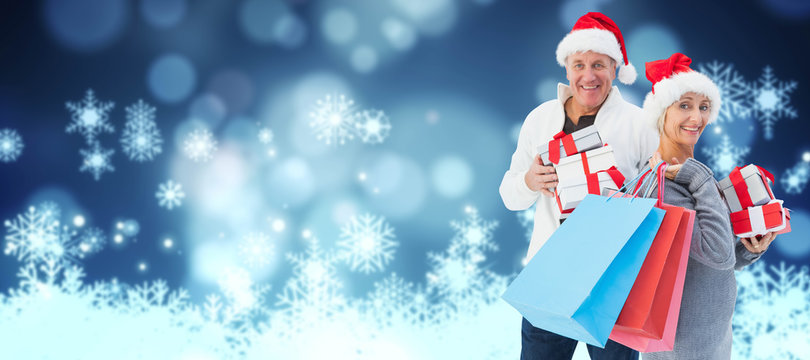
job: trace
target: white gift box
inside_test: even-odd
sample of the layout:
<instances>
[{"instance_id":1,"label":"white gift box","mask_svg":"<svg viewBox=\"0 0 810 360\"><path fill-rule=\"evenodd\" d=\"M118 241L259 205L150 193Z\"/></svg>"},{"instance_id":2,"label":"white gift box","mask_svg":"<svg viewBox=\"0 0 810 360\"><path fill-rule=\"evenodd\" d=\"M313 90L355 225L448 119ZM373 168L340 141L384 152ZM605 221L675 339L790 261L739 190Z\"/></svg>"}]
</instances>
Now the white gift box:
<instances>
[{"instance_id":1,"label":"white gift box","mask_svg":"<svg viewBox=\"0 0 810 360\"><path fill-rule=\"evenodd\" d=\"M595 126L588 126L584 128L573 132L570 134L564 136L569 138L574 142L576 154L582 152L601 147L603 146L601 138ZM552 163L549 159L549 151L548 153L549 142L545 142L537 147L537 151L545 165L552 165ZM568 156L565 149L562 138L560 141L552 140L551 141L559 144L560 152L560 159L564 158Z\"/></svg>"},{"instance_id":2,"label":"white gift box","mask_svg":"<svg viewBox=\"0 0 810 360\"><path fill-rule=\"evenodd\" d=\"M588 188L585 174L581 174L581 176L577 178L569 180L565 185L558 185L557 190L558 191L559 203L563 211L566 210L575 208L584 198L588 193ZM617 191L621 185L616 185L610 175L604 171L597 174L599 185L599 190L598 194L601 194L608 189L611 189Z\"/></svg>"},{"instance_id":3,"label":"white gift box","mask_svg":"<svg viewBox=\"0 0 810 360\"><path fill-rule=\"evenodd\" d=\"M739 169L739 173L744 181L738 182L738 187L747 188L747 193L751 200L752 206L760 206L766 204L774 199L768 183L769 180L764 177L756 165L751 164ZM718 185L732 213L744 210L735 188L732 174L721 180ZM734 170L733 173L738 170Z\"/></svg>"},{"instance_id":4,"label":"white gift box","mask_svg":"<svg viewBox=\"0 0 810 360\"><path fill-rule=\"evenodd\" d=\"M595 173L599 171L606 170L616 165L615 158L611 146L607 145L602 147L584 152L574 156L570 156L562 159L555 167L560 187L566 187L576 183L578 178L582 177L586 173ZM586 171L586 165L585 160L587 163L587 172Z\"/></svg>"}]
</instances>

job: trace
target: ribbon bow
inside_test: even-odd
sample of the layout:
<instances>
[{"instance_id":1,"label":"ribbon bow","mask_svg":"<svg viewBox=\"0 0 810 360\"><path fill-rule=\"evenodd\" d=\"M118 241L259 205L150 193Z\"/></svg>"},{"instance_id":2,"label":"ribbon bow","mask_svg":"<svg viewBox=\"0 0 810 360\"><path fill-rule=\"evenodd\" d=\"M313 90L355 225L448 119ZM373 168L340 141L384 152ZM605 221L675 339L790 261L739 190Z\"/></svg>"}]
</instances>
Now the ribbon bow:
<instances>
[{"instance_id":1,"label":"ribbon bow","mask_svg":"<svg viewBox=\"0 0 810 360\"><path fill-rule=\"evenodd\" d=\"M598 177L599 173L604 173L608 174L613 182L617 187L617 188L621 188L624 182L625 178L618 169L614 165L610 168L605 170L598 171L594 173L586 173L586 179L588 191L589 194L601 195Z\"/></svg>"},{"instance_id":2,"label":"ribbon bow","mask_svg":"<svg viewBox=\"0 0 810 360\"><path fill-rule=\"evenodd\" d=\"M579 152L576 147L575 143L571 134L566 135L563 131L561 131L554 135L552 140L548 143L549 159L553 164L558 164L560 159L560 145L562 144L563 147L567 156L573 155Z\"/></svg>"}]
</instances>

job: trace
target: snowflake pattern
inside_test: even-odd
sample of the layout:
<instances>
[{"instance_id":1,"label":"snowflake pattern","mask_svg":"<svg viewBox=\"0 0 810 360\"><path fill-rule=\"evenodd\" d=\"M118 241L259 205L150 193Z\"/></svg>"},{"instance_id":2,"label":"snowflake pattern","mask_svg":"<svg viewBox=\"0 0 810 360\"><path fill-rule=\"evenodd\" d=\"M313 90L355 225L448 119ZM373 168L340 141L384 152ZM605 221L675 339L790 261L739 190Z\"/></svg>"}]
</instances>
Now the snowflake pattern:
<instances>
[{"instance_id":1,"label":"snowflake pattern","mask_svg":"<svg viewBox=\"0 0 810 360\"><path fill-rule=\"evenodd\" d=\"M115 151L111 149L103 149L97 141L93 142L90 149L81 149L79 152L83 159L82 164L80 168L80 172L90 172L96 181L100 180L101 175L106 172L112 172L116 169L112 165L111 158Z\"/></svg>"},{"instance_id":2,"label":"snowflake pattern","mask_svg":"<svg viewBox=\"0 0 810 360\"><path fill-rule=\"evenodd\" d=\"M781 177L780 182L786 193L794 195L800 194L805 188L810 177L810 154L806 154L805 158L793 167L786 170L785 174Z\"/></svg>"},{"instance_id":3,"label":"snowflake pattern","mask_svg":"<svg viewBox=\"0 0 810 360\"><path fill-rule=\"evenodd\" d=\"M353 216L349 222L342 227L341 234L341 240L337 243L340 249L339 256L347 261L352 271L359 271L365 273L381 271L393 259L394 251L398 244L394 239L394 230L385 221L383 217L378 218L370 214L364 214L359 216Z\"/></svg>"},{"instance_id":4,"label":"snowflake pattern","mask_svg":"<svg viewBox=\"0 0 810 360\"><path fill-rule=\"evenodd\" d=\"M768 266L761 260L745 270L737 273L738 290L737 303L732 325L734 358L749 359L801 359L810 353L810 315L810 274L807 267L788 266L783 262L778 266Z\"/></svg>"},{"instance_id":5,"label":"snowflake pattern","mask_svg":"<svg viewBox=\"0 0 810 360\"><path fill-rule=\"evenodd\" d=\"M42 214L46 217L52 220L59 220L61 217L61 209L58 204L52 201L44 201L37 207Z\"/></svg>"},{"instance_id":6,"label":"snowflake pattern","mask_svg":"<svg viewBox=\"0 0 810 360\"><path fill-rule=\"evenodd\" d=\"M708 157L708 162L709 166L713 171L716 177L723 177L730 173L733 168L742 164L744 160L744 158L751 150L747 147L737 147L732 144L728 135L723 135L722 141L719 145L709 148L703 148L702 151L704 155Z\"/></svg>"},{"instance_id":7,"label":"snowflake pattern","mask_svg":"<svg viewBox=\"0 0 810 360\"><path fill-rule=\"evenodd\" d=\"M293 354L315 355L304 347L315 335L340 346L329 346L327 352L337 358L377 358L393 349L410 349L410 354L430 353L445 359L456 353L461 358L516 358L511 330L520 318L513 309L498 300L509 278L488 271L483 254L496 248L491 240L496 223L482 220L476 210L468 207L464 220L450 222L456 233L440 260L430 259L433 266L426 286L409 282L392 272L381 278L364 297L346 297L336 266L339 260L310 236L305 253L286 256L294 269L278 296L276 307L269 307L265 297L270 287L253 279L249 270L239 267L225 267L218 280L219 290L206 296L202 305L191 304L187 290L172 290L164 280L130 285L113 280L84 283L85 273L71 251L80 250L87 239L102 232L89 228L78 237L71 235L39 243L56 242L27 253L17 273L20 285L0 294L0 327L11 335L25 340L37 329L29 325L44 312L61 315L50 324L49 331L70 345L32 347L23 341L7 341L1 351L8 358L60 358L87 353L80 340L89 336L104 340L97 351L106 354L123 349L144 358L188 358L188 343L205 344L204 358L286 358ZM736 274L739 288L733 324L733 358L758 359L799 359L810 350L810 275L808 268L786 265L768 266L761 260ZM41 204L6 222L6 240L36 238L42 233L65 234L57 219L46 213ZM140 342L162 346L142 346L125 337L109 336L110 324L123 323L139 333ZM465 280L445 289L441 274L460 273ZM7 255L20 258L20 248L5 251ZM453 258L462 260L450 266ZM448 265L436 266L437 261Z\"/></svg>"},{"instance_id":8,"label":"snowflake pattern","mask_svg":"<svg viewBox=\"0 0 810 360\"><path fill-rule=\"evenodd\" d=\"M211 132L206 129L197 129L187 135L184 140L183 150L187 157L195 162L206 162L212 159L214 153L217 149L217 142L214 138Z\"/></svg>"},{"instance_id":9,"label":"snowflake pattern","mask_svg":"<svg viewBox=\"0 0 810 360\"><path fill-rule=\"evenodd\" d=\"M711 79L718 87L722 99L722 103L717 120L718 123L733 122L737 116L745 117L749 115L751 110L746 101L751 91L751 85L747 83L741 75L734 69L733 64L726 64L716 61L714 61L705 65L700 63L696 68L697 70Z\"/></svg>"},{"instance_id":10,"label":"snowflake pattern","mask_svg":"<svg viewBox=\"0 0 810 360\"><path fill-rule=\"evenodd\" d=\"M257 233L251 233L243 237L239 245L239 253L244 262L250 267L259 268L268 264L270 259L275 255L275 247L268 236L263 233L259 232Z\"/></svg>"},{"instance_id":11,"label":"snowflake pattern","mask_svg":"<svg viewBox=\"0 0 810 360\"><path fill-rule=\"evenodd\" d=\"M359 113L356 125L360 139L365 143L370 144L378 144L383 142L390 132L391 126L388 116L381 110L365 110Z\"/></svg>"},{"instance_id":12,"label":"snowflake pattern","mask_svg":"<svg viewBox=\"0 0 810 360\"><path fill-rule=\"evenodd\" d=\"M0 129L0 162L8 163L16 161L22 153L24 146L23 139L16 130L6 128L4 129Z\"/></svg>"},{"instance_id":13,"label":"snowflake pattern","mask_svg":"<svg viewBox=\"0 0 810 360\"><path fill-rule=\"evenodd\" d=\"M785 118L798 118L797 111L791 106L790 99L790 95L797 87L797 81L779 81L775 78L771 67L767 66L758 80L752 84L749 94L749 100L754 118L758 121L762 123L765 139L770 140L773 138L773 128L778 120Z\"/></svg>"},{"instance_id":14,"label":"snowflake pattern","mask_svg":"<svg viewBox=\"0 0 810 360\"><path fill-rule=\"evenodd\" d=\"M281 314L290 319L294 319L293 328L289 330L294 333L304 328L312 326L330 318L341 311L346 304L346 299L342 292L343 283L337 278L335 264L338 259L331 254L324 253L320 247L319 242L313 235L307 239L308 247L305 254L287 254L287 258L293 266L293 275L286 283L282 291L278 296L277 306L281 309Z\"/></svg>"},{"instance_id":15,"label":"snowflake pattern","mask_svg":"<svg viewBox=\"0 0 810 360\"><path fill-rule=\"evenodd\" d=\"M79 238L78 248L80 251L80 257L82 258L86 255L97 253L103 248L106 242L106 238L104 232L100 228L92 227L85 230Z\"/></svg>"},{"instance_id":16,"label":"snowflake pattern","mask_svg":"<svg viewBox=\"0 0 810 360\"><path fill-rule=\"evenodd\" d=\"M96 98L92 89L88 89L84 99L79 102L66 102L66 107L71 113L71 122L66 129L67 134L77 132L82 134L85 138L88 145L96 141L95 137L100 133L105 132L112 133L114 130L113 126L108 122L108 113L114 106L114 102L101 102Z\"/></svg>"},{"instance_id":17,"label":"snowflake pattern","mask_svg":"<svg viewBox=\"0 0 810 360\"><path fill-rule=\"evenodd\" d=\"M396 322L406 320L407 316L410 312L416 294L413 289L414 285L393 273L392 273L381 281L374 284L374 289L369 295L367 300L362 301L361 305L372 319L379 326L391 326Z\"/></svg>"},{"instance_id":18,"label":"snowflake pattern","mask_svg":"<svg viewBox=\"0 0 810 360\"><path fill-rule=\"evenodd\" d=\"M6 255L16 256L19 261L34 261L45 257L46 255L57 241L59 229L59 221L48 216L38 209L32 206L23 214L17 215L17 219L13 220L6 220L4 224L7 230L5 247L4 251Z\"/></svg>"},{"instance_id":19,"label":"snowflake pattern","mask_svg":"<svg viewBox=\"0 0 810 360\"><path fill-rule=\"evenodd\" d=\"M327 145L338 144L343 145L348 140L354 139L356 132L357 115L354 111L354 101L347 98L343 95L338 96L326 95L325 99L321 100L317 100L315 108L309 115L312 120L309 125L312 129L318 140L323 140Z\"/></svg>"},{"instance_id":20,"label":"snowflake pattern","mask_svg":"<svg viewBox=\"0 0 810 360\"><path fill-rule=\"evenodd\" d=\"M16 219L4 221L7 232L5 237L6 243L4 251L6 255L16 256L19 261L30 263L41 263L51 268L64 264L77 262L77 258L83 258L85 254L82 250L79 242L76 237L76 231L67 226L63 226L57 218L39 208L32 206L24 214L18 214Z\"/></svg>"},{"instance_id":21,"label":"snowflake pattern","mask_svg":"<svg viewBox=\"0 0 810 360\"><path fill-rule=\"evenodd\" d=\"M126 108L127 118L120 141L124 152L130 160L140 162L153 160L156 155L161 153L163 140L155 121L155 108L140 100L137 103Z\"/></svg>"},{"instance_id":22,"label":"snowflake pattern","mask_svg":"<svg viewBox=\"0 0 810 360\"><path fill-rule=\"evenodd\" d=\"M179 207L182 205L182 201L185 197L185 193L182 189L182 185L171 180L169 180L165 183L159 185L159 188L155 195L158 201L159 206L164 207L169 210L171 210L175 207Z\"/></svg>"},{"instance_id":23,"label":"snowflake pattern","mask_svg":"<svg viewBox=\"0 0 810 360\"><path fill-rule=\"evenodd\" d=\"M497 251L498 247L493 241L493 232L497 225L497 221L485 222L478 216L478 210L469 206L466 210L467 218L462 222L451 221L451 226L457 231L445 253L429 253L428 256L432 270L427 273L428 286L436 289L439 295L448 301L444 303L448 308L443 313L449 314L467 308L474 308L479 300L483 298L487 301L493 301L499 297L501 293L494 293L492 283L504 283L504 287L498 289L505 289L505 278L481 266L486 259L486 252Z\"/></svg>"},{"instance_id":24,"label":"snowflake pattern","mask_svg":"<svg viewBox=\"0 0 810 360\"><path fill-rule=\"evenodd\" d=\"M240 268L226 268L220 277L218 283L221 290L226 297L232 301L238 311L251 308L257 305L257 297L253 290L254 284L247 270Z\"/></svg>"}]
</instances>

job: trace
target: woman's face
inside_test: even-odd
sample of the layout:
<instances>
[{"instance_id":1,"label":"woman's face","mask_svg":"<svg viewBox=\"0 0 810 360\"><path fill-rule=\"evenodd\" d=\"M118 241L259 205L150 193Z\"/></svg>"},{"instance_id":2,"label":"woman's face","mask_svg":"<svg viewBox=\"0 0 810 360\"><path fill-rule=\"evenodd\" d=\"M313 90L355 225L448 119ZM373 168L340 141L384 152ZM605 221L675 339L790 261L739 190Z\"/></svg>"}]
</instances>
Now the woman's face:
<instances>
[{"instance_id":1,"label":"woman's face","mask_svg":"<svg viewBox=\"0 0 810 360\"><path fill-rule=\"evenodd\" d=\"M692 92L688 92L681 96L681 98L667 108L663 129L663 135L669 138L677 144L694 146L698 140L708 122L711 110L711 103L708 97Z\"/></svg>"}]
</instances>

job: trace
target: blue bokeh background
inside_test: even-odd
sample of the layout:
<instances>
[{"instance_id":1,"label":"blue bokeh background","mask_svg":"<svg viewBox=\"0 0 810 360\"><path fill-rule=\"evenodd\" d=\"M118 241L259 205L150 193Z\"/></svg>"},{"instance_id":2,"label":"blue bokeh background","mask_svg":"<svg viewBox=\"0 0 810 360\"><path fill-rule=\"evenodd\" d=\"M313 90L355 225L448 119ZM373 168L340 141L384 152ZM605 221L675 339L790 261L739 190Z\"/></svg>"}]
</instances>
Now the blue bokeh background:
<instances>
[{"instance_id":1,"label":"blue bokeh background","mask_svg":"<svg viewBox=\"0 0 810 360\"><path fill-rule=\"evenodd\" d=\"M735 146L750 148L740 164L757 163L777 175L774 191L794 212L791 234L780 236L765 257L769 263L810 264L810 207L806 188L789 194L778 181L810 151L807 122L810 70L804 63L810 53L810 4L797 0L648 2L642 1L575 0L556 2L488 0L242 1L127 1L55 0L0 3L0 128L15 128L24 139L23 155L13 163L0 163L0 219L11 219L29 206L49 200L59 203L68 218L80 214L112 236L118 221L133 219L141 226L138 235L83 261L88 281L116 278L129 284L162 278L173 288L186 287L197 301L217 287L203 275L230 260L211 258L250 231L271 232L269 219L285 219L286 229L274 234L277 254L302 251L301 231L311 230L328 250L336 245L342 224L351 214L369 212L385 217L395 231L399 246L387 270L420 283L428 267L426 253L444 250L454 233L448 222L464 217L464 207L475 206L482 218L499 221L494 236L500 250L489 258L489 268L504 275L519 271L529 241L517 215L503 208L497 189L515 146L516 132L529 110L554 96L555 83L565 81L564 70L555 63L554 50L579 15L600 10L615 20L624 33L631 60L641 74L633 86L618 85L626 99L640 106L651 84L643 77L644 62L666 57L677 50L691 56L695 64L721 63L734 69L750 89L770 66L777 81L799 84L784 95L797 117L779 115L769 140L752 114L708 128L695 154L708 163L707 149L719 144L726 133ZM364 144L356 139L343 146L325 146L306 126L315 101L329 94L346 94L362 109L383 109L392 123L391 135L380 145ZM64 103L78 101L92 88L100 100L116 102L109 118L117 132L99 135L103 146L115 149L114 170L95 182L90 174L78 172L83 137L64 133L71 116ZM127 107L140 98L157 108L156 122L164 137L163 152L150 162L130 162L118 144ZM193 163L182 155L182 137L197 123L209 127L221 145L212 163ZM157 186L171 178L183 180L188 197L182 207L169 211L157 205ZM364 294L383 274L356 274L343 269L340 274L351 294ZM260 276L276 288L291 274L280 254ZM0 257L0 290L15 286L18 262L7 255ZM273 130L273 156L268 156L255 135L264 126ZM170 252L160 245L167 236L177 244ZM358 173L368 174L368 180L358 181Z\"/></svg>"}]
</instances>

